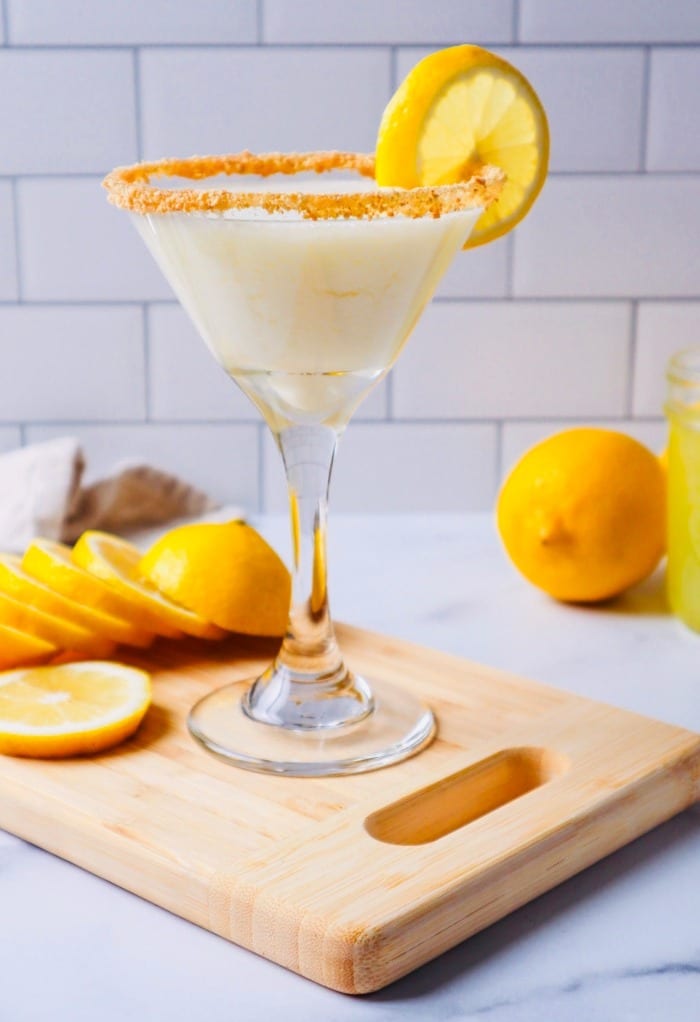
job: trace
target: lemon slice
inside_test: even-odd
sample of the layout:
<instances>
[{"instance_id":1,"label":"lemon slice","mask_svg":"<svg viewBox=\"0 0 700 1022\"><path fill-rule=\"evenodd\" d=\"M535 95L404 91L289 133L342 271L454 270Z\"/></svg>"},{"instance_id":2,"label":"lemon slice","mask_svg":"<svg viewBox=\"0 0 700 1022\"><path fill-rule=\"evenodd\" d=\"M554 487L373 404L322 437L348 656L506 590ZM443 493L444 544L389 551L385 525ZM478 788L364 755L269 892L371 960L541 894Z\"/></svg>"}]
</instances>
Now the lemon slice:
<instances>
[{"instance_id":1,"label":"lemon slice","mask_svg":"<svg viewBox=\"0 0 700 1022\"><path fill-rule=\"evenodd\" d=\"M230 631L261 636L282 636L286 630L291 592L290 575L280 558L255 529L240 520L224 523L196 523L175 528L156 541L140 561L140 572L154 585L173 600Z\"/></svg>"},{"instance_id":2,"label":"lemon slice","mask_svg":"<svg viewBox=\"0 0 700 1022\"><path fill-rule=\"evenodd\" d=\"M40 662L51 657L57 650L54 645L46 641L6 625L0 625L0 670L19 666L25 664Z\"/></svg>"},{"instance_id":3,"label":"lemon slice","mask_svg":"<svg viewBox=\"0 0 700 1022\"><path fill-rule=\"evenodd\" d=\"M142 628L143 614L138 604L115 591L73 562L70 547L53 541L38 538L29 545L22 560L22 568L31 576L47 585L50 589L83 605L127 620L133 627L129 641L130 645L146 647L153 641L153 633Z\"/></svg>"},{"instance_id":4,"label":"lemon slice","mask_svg":"<svg viewBox=\"0 0 700 1022\"><path fill-rule=\"evenodd\" d=\"M143 638L143 631L126 620L78 603L74 600L55 591L23 571L21 558L11 554L0 554L0 591L16 599L52 614L65 618L95 633L120 644L139 644Z\"/></svg>"},{"instance_id":5,"label":"lemon slice","mask_svg":"<svg viewBox=\"0 0 700 1022\"><path fill-rule=\"evenodd\" d=\"M114 643L103 636L96 635L86 629L63 618L48 613L0 592L0 623L4 624L50 643L57 648L75 651L90 657L101 658L110 656L114 651Z\"/></svg>"},{"instance_id":6,"label":"lemon slice","mask_svg":"<svg viewBox=\"0 0 700 1022\"><path fill-rule=\"evenodd\" d=\"M198 637L212 639L222 639L226 632L197 614L177 605L151 586L145 584L139 580L139 564L142 554L136 547L121 538L102 532L89 530L82 535L73 549L72 555L74 562L132 600L142 608L145 622L155 633L170 637L181 637L183 632Z\"/></svg>"},{"instance_id":7,"label":"lemon slice","mask_svg":"<svg viewBox=\"0 0 700 1022\"><path fill-rule=\"evenodd\" d=\"M385 109L379 129L376 151L376 179L379 186L410 187L456 183L468 179L484 165L495 165L507 174L500 197L481 215L465 247L472 247L487 243L511 230L528 212L545 182L549 157L549 132L545 112L534 90L524 76L503 59L476 46L463 45L437 51L420 61L403 81Z\"/></svg>"},{"instance_id":8,"label":"lemon slice","mask_svg":"<svg viewBox=\"0 0 700 1022\"><path fill-rule=\"evenodd\" d=\"M137 729L150 703L151 691L149 674L120 664L105 662L83 662L5 672L0 674L0 754L52 758L82 755L102 751L126 739Z\"/></svg>"}]
</instances>

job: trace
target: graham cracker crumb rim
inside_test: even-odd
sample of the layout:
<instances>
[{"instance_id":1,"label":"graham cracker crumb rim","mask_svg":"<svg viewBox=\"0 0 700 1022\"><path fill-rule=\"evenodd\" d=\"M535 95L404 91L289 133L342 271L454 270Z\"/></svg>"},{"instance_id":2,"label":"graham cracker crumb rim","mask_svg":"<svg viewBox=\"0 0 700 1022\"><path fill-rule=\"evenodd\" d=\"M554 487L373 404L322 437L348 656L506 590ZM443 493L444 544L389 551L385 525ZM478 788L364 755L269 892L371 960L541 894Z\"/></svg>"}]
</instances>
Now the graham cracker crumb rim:
<instances>
[{"instance_id":1,"label":"graham cracker crumb rim","mask_svg":"<svg viewBox=\"0 0 700 1022\"><path fill-rule=\"evenodd\" d=\"M467 181L447 185L351 193L250 192L222 189L164 188L151 185L153 175L201 180L218 175L255 175L265 177L278 173L290 175L310 170L320 174L333 170L350 170L363 177L374 178L374 157L370 154L338 152L276 153L255 154L244 151L236 154L172 158L115 168L103 181L110 202L116 206L142 215L197 212L208 213L237 209L261 209L270 214L296 212L306 219L336 219L404 216L414 218L430 216L435 217L477 207L485 209L499 197L505 178L503 171L485 164Z\"/></svg>"}]
</instances>

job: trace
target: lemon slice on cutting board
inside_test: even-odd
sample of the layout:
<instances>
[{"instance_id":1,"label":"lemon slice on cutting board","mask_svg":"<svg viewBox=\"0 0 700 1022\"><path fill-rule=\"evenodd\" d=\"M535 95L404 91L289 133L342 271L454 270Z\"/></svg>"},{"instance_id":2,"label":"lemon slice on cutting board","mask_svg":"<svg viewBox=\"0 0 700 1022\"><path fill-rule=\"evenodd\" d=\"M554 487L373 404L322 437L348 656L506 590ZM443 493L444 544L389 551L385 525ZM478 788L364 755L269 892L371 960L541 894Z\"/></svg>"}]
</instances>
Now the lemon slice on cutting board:
<instances>
[{"instance_id":1,"label":"lemon slice on cutting board","mask_svg":"<svg viewBox=\"0 0 700 1022\"><path fill-rule=\"evenodd\" d=\"M33 636L58 648L78 652L90 657L101 658L110 656L114 652L115 644L109 639L95 634L80 626L64 618L48 613L0 592L0 623Z\"/></svg>"},{"instance_id":2,"label":"lemon slice on cutting board","mask_svg":"<svg viewBox=\"0 0 700 1022\"><path fill-rule=\"evenodd\" d=\"M48 659L57 652L57 648L52 644L35 636L25 633L10 626L0 624L0 669L13 668L24 664L37 663Z\"/></svg>"},{"instance_id":3,"label":"lemon slice on cutting board","mask_svg":"<svg viewBox=\"0 0 700 1022\"><path fill-rule=\"evenodd\" d=\"M144 635L143 631L126 620L96 609L92 606L86 606L57 592L33 577L23 570L21 557L10 554L0 554L0 591L38 609L64 618L112 641L121 644L140 644Z\"/></svg>"},{"instance_id":4,"label":"lemon slice on cutting board","mask_svg":"<svg viewBox=\"0 0 700 1022\"><path fill-rule=\"evenodd\" d=\"M467 180L484 165L493 165L505 172L506 180L499 198L481 216L464 247L483 245L510 231L527 214L545 182L549 158L549 133L546 115L539 98L525 77L505 60L477 46L463 45L444 49L425 57L411 70L386 107L380 125L376 149L376 182L381 186L408 188L449 184Z\"/></svg>"},{"instance_id":5,"label":"lemon slice on cutting board","mask_svg":"<svg viewBox=\"0 0 700 1022\"><path fill-rule=\"evenodd\" d=\"M23 570L55 591L83 605L127 620L133 627L129 644L141 647L148 647L154 639L153 632L146 629L141 608L132 600L117 592L73 562L70 548L60 543L44 539L36 539L28 547L22 560Z\"/></svg>"},{"instance_id":6,"label":"lemon slice on cutting board","mask_svg":"<svg viewBox=\"0 0 700 1022\"><path fill-rule=\"evenodd\" d=\"M221 639L227 633L198 614L178 605L139 579L139 565L142 555L141 551L126 540L103 532L89 530L82 535L73 549L72 555L74 562L124 595L131 599L142 608L149 626L158 634L170 637L181 637L183 632L200 638Z\"/></svg>"},{"instance_id":7,"label":"lemon slice on cutting board","mask_svg":"<svg viewBox=\"0 0 700 1022\"><path fill-rule=\"evenodd\" d=\"M0 753L18 756L53 758L81 755L102 751L119 743L134 733L150 705L151 689L149 674L140 670L111 662L83 662L53 666L39 667L0 673Z\"/></svg>"}]
</instances>

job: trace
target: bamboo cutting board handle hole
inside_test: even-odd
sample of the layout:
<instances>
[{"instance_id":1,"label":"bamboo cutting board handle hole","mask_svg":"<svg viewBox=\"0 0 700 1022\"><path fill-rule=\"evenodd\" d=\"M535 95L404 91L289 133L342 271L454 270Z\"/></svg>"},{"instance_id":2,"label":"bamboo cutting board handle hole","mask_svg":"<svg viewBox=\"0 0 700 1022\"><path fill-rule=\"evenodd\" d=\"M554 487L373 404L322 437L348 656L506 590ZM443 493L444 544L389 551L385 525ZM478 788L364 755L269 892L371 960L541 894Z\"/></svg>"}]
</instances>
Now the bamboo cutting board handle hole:
<instances>
[{"instance_id":1,"label":"bamboo cutting board handle hole","mask_svg":"<svg viewBox=\"0 0 700 1022\"><path fill-rule=\"evenodd\" d=\"M569 758L552 750L540 748L513 748L501 751L465 769L415 792L373 813L364 820L364 828L370 836L385 843L404 845L418 845L432 842L503 806L566 772L569 766Z\"/></svg>"}]
</instances>

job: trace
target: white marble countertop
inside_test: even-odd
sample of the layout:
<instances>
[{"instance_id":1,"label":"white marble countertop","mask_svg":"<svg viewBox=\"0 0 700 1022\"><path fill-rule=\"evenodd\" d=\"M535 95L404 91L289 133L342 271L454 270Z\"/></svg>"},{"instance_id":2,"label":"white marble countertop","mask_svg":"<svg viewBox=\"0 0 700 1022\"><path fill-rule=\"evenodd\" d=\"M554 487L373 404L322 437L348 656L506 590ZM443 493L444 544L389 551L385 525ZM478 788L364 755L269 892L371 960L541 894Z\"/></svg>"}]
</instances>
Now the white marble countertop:
<instances>
[{"instance_id":1,"label":"white marble countertop","mask_svg":"<svg viewBox=\"0 0 700 1022\"><path fill-rule=\"evenodd\" d=\"M325 990L0 831L0 1022L94 1022L206 1020L210 1022L256 1022L282 1016L289 1022L390 1022L408 1017L417 1020L488 1018L489 1022L589 1022L696 1022L700 1017L700 807L695 807L387 989L360 999ZM330 560L332 607L337 618L438 648L700 731L700 640L665 613L659 577L606 608L584 610L555 604L526 584L504 560L488 515L413 517L339 517L332 521ZM286 521L270 517L257 523L282 551L287 549Z\"/></svg>"}]
</instances>

